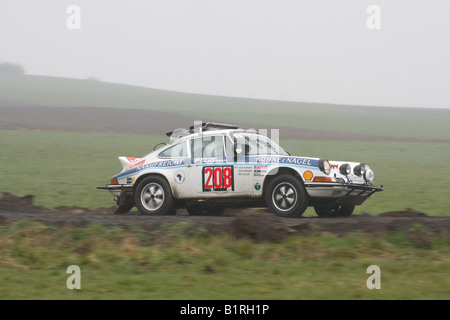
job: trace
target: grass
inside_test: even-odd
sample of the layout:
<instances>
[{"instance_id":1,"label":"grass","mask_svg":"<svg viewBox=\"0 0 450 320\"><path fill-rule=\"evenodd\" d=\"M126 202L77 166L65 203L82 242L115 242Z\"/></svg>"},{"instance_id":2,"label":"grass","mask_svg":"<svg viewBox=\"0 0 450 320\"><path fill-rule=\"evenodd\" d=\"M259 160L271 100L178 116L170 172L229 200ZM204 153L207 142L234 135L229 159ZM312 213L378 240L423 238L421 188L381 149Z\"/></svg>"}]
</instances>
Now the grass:
<instances>
[{"instance_id":1,"label":"grass","mask_svg":"<svg viewBox=\"0 0 450 320\"><path fill-rule=\"evenodd\" d=\"M74 205L93 208L114 206L110 193L104 191L96 190L96 186L102 186L109 183L111 177L122 169L117 157L122 155L133 156L143 156L151 150L155 144L162 141L163 137L142 136L136 135L132 136L113 134L102 134L32 131L1 131L0 147L3 151L0 155L0 164L3 169L3 178L1 183L0 190L5 191L21 196L28 194L36 195L36 204L51 208L63 205L70 206Z\"/></svg>"},{"instance_id":2,"label":"grass","mask_svg":"<svg viewBox=\"0 0 450 320\"><path fill-rule=\"evenodd\" d=\"M221 97L181 93L94 81L37 76L0 75L0 99L50 106L72 106L130 108L161 110L217 119L222 122L239 120L251 124L257 129L267 126L285 126L380 136L426 139L450 139L450 110L362 107ZM0 184L0 191L9 191L19 195L36 194L38 203L47 207L76 204L93 208L111 205L109 193L95 190L95 186L107 183L110 177L121 169L116 157L122 155L141 156L150 151L157 142L166 141L166 137L135 135L9 131L0 131L2 151L0 161L4 174ZM385 191L376 195L362 206L358 207L356 213L367 212L374 213L411 208L433 215L449 215L448 184L450 153L447 143L431 143L336 141L302 141L300 136L298 140L283 141L282 145L293 154L369 163L375 171L377 184L385 185ZM316 215L309 209L305 215Z\"/></svg>"},{"instance_id":3,"label":"grass","mask_svg":"<svg viewBox=\"0 0 450 320\"><path fill-rule=\"evenodd\" d=\"M79 206L93 208L113 206L112 196L107 191L94 189L106 184L113 175L120 171L121 167L117 157L122 155L131 156L142 156L151 151L158 142L166 141L168 137L116 134L32 131L0 131L1 140L0 167L2 167L2 178L0 182L0 191L7 191L20 196L31 194L35 195L36 204L51 208L63 205L68 206ZM384 185L385 191L376 194L362 205L357 207L356 213L367 212L373 214L409 208L425 212L430 215L449 215L449 202L447 181L445 177L450 176L450 151L440 143L402 143L392 142L318 141L285 140L280 143L293 154L326 158L333 160L361 161L369 164L375 172L375 183ZM308 209L305 215L315 215L312 209Z\"/></svg>"},{"instance_id":4,"label":"grass","mask_svg":"<svg viewBox=\"0 0 450 320\"><path fill-rule=\"evenodd\" d=\"M380 238L357 234L338 237L326 233L291 237L279 243L255 243L249 240L207 235L205 231L184 223L174 226L163 226L155 233L136 228L125 229L94 224L83 227L66 226L57 227L26 220L0 226L0 299L273 299L450 299L449 234L431 235L418 224L409 230ZM181 113L233 122L237 120L251 124L257 129L267 126L288 126L359 134L426 139L450 139L449 114L446 110L429 110L373 108L204 96L92 81L35 76L0 75L0 99L47 106L79 106L147 109ZM114 204L109 193L94 188L108 183L111 176L121 170L117 156L142 156L151 151L154 145L168 138L157 136L92 133L0 130L0 166L2 170L0 189L20 196L35 194L35 204L50 208L59 206L108 207ZM446 143L412 143L344 141L307 141L299 139L281 141L281 145L293 154L368 163L375 170L375 183L384 185L385 191L378 193L357 209L356 213L368 212L373 214L410 207L431 215L449 216L448 184L450 153ZM376 264L381 268L381 290L370 290L366 288L367 267ZM81 268L81 290L67 290L67 267L75 264ZM309 208L305 215L316 215Z\"/></svg>"},{"instance_id":5,"label":"grass","mask_svg":"<svg viewBox=\"0 0 450 320\"><path fill-rule=\"evenodd\" d=\"M255 243L246 239L235 239L228 236L210 236L202 228L192 232L192 226L186 223L165 228L155 233L136 228L127 231L119 227L110 228L95 224L84 227L65 226L61 228L28 221L20 221L0 226L0 299L168 299L172 300L195 299L284 299L289 300L312 299L450 299L450 282L448 275L450 271L448 233L431 237L426 248L416 244L411 237L417 229L383 239L354 234L339 238L329 234L319 234L312 236L295 236L278 243ZM81 270L81 290L70 290L66 288L67 268L71 265L78 265ZM370 290L366 287L367 269L371 265L378 265L381 270L381 290ZM191 236L185 235L188 228Z\"/></svg>"}]
</instances>

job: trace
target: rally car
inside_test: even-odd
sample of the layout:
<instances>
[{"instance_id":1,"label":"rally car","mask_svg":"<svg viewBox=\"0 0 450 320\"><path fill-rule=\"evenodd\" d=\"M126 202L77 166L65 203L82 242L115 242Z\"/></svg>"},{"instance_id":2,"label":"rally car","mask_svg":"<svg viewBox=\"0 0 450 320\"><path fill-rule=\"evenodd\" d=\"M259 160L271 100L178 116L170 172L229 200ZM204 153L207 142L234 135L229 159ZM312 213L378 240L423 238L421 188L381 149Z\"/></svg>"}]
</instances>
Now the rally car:
<instances>
[{"instance_id":1,"label":"rally car","mask_svg":"<svg viewBox=\"0 0 450 320\"><path fill-rule=\"evenodd\" d=\"M374 173L366 163L342 161L329 161L325 159L290 155L270 138L253 130L244 130L235 125L222 124L209 122L198 122L188 129L177 129L166 134L171 138L169 142L155 146L154 151L140 158L120 156L119 160L123 167L122 171L111 178L111 183L97 189L105 189L110 191L118 205L116 213L126 213L136 206L140 213L158 215L174 214L178 208L186 208L190 215L220 215L228 207L258 207L265 206L276 215L283 217L300 217L308 206L312 206L319 217L342 216L350 216L356 205L360 205L373 194L383 190L383 186L377 187L373 185Z\"/></svg>"}]
</instances>

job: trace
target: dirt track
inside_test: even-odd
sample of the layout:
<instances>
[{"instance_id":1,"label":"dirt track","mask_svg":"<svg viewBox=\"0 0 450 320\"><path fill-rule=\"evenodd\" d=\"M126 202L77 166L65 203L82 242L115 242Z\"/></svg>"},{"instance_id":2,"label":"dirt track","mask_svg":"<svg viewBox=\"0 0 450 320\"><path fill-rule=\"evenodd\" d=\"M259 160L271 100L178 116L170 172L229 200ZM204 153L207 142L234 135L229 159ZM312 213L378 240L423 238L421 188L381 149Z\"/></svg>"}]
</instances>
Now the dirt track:
<instances>
[{"instance_id":1,"label":"dirt track","mask_svg":"<svg viewBox=\"0 0 450 320\"><path fill-rule=\"evenodd\" d=\"M0 200L0 224L24 219L59 225L85 225L89 223L99 223L109 226L122 226L127 227L138 226L148 230L155 230L162 224L176 224L180 222L190 222L194 225L204 227L212 234L231 234L237 237L248 237L258 241L276 241L284 238L289 235L298 234L308 235L317 232L327 232L339 235L344 235L350 232L367 234L377 236L384 236L390 233L401 231L409 233L413 232L412 236L417 237L416 241L422 241L428 236L443 232L447 234L450 230L450 217L430 217L424 213L411 210L383 213L377 216L365 215L356 215L346 218L327 218L309 217L290 219L277 217L269 213L264 209L227 209L223 217L199 216L189 216L185 210L179 209L176 216L146 216L133 212L123 215L113 215L115 207L94 210L76 207L61 207L51 210L33 205L33 196L17 197L5 192ZM421 231L419 236L412 231L417 224L421 225Z\"/></svg>"},{"instance_id":2,"label":"dirt track","mask_svg":"<svg viewBox=\"0 0 450 320\"><path fill-rule=\"evenodd\" d=\"M279 218L262 210L255 210L247 209L228 212L228 216L218 217L180 215L174 216L146 216L137 214L115 215L98 213L80 214L53 212L55 213L22 213L0 212L0 224L23 219L58 225L85 225L91 223L99 223L109 226L120 226L129 227L138 226L148 230L155 230L162 224L176 224L182 222L190 222L197 226L205 227L210 234L231 234L237 237L248 237L258 241L273 241L280 240L289 235L298 234L308 235L317 232L327 232L338 235L344 235L350 233L359 233L376 236L382 236L400 231L411 232L416 225L421 225L421 232L430 236L442 232L447 234L450 230L450 217L442 217L418 216L413 212L386 213L379 216L357 215L346 218L322 218L312 217L292 219Z\"/></svg>"}]
</instances>

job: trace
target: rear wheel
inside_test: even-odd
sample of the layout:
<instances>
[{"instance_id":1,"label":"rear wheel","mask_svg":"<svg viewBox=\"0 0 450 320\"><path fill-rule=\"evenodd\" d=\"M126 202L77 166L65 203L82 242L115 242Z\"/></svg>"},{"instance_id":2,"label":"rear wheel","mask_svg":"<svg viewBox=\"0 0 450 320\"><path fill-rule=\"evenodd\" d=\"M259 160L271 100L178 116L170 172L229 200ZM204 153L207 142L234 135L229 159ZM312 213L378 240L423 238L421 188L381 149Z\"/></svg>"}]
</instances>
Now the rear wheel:
<instances>
[{"instance_id":1,"label":"rear wheel","mask_svg":"<svg viewBox=\"0 0 450 320\"><path fill-rule=\"evenodd\" d=\"M355 206L356 205L339 205L335 206L315 206L314 209L315 211L319 217L346 217L351 216L354 210Z\"/></svg>"},{"instance_id":2,"label":"rear wheel","mask_svg":"<svg viewBox=\"0 0 450 320\"><path fill-rule=\"evenodd\" d=\"M300 217L306 209L307 205L307 196L303 186L297 177L289 175L281 175L274 178L273 180L269 182L266 194L266 203L270 211L281 217Z\"/></svg>"},{"instance_id":3,"label":"rear wheel","mask_svg":"<svg viewBox=\"0 0 450 320\"><path fill-rule=\"evenodd\" d=\"M163 215L170 214L174 209L174 199L169 185L165 179L158 176L148 177L140 182L135 191L135 204L141 214L158 215Z\"/></svg>"}]
</instances>

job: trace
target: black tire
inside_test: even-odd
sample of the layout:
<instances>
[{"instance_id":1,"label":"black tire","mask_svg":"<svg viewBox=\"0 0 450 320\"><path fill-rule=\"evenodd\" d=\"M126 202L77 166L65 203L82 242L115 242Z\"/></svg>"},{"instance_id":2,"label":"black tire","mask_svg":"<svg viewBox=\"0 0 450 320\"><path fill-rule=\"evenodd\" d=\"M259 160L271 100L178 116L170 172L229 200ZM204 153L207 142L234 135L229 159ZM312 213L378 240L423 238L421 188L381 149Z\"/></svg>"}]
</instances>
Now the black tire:
<instances>
[{"instance_id":1,"label":"black tire","mask_svg":"<svg viewBox=\"0 0 450 320\"><path fill-rule=\"evenodd\" d=\"M194 206L190 206L186 208L190 216L198 215L205 216L222 216L225 210L225 208L221 207L206 207Z\"/></svg>"},{"instance_id":2,"label":"black tire","mask_svg":"<svg viewBox=\"0 0 450 320\"><path fill-rule=\"evenodd\" d=\"M166 215L172 213L174 209L174 199L168 182L164 178L157 176L152 176L143 179L136 188L134 196L136 207L141 214L154 215Z\"/></svg>"},{"instance_id":3,"label":"black tire","mask_svg":"<svg viewBox=\"0 0 450 320\"><path fill-rule=\"evenodd\" d=\"M276 177L268 183L267 189L265 197L267 208L272 212L281 217L286 217L290 218L299 217L303 214L306 209L308 201L306 192L298 177L289 175L281 175Z\"/></svg>"},{"instance_id":4,"label":"black tire","mask_svg":"<svg viewBox=\"0 0 450 320\"><path fill-rule=\"evenodd\" d=\"M317 215L322 218L331 217L347 217L351 216L354 210L355 206L356 205L339 205L337 206L315 206L314 209Z\"/></svg>"}]
</instances>

